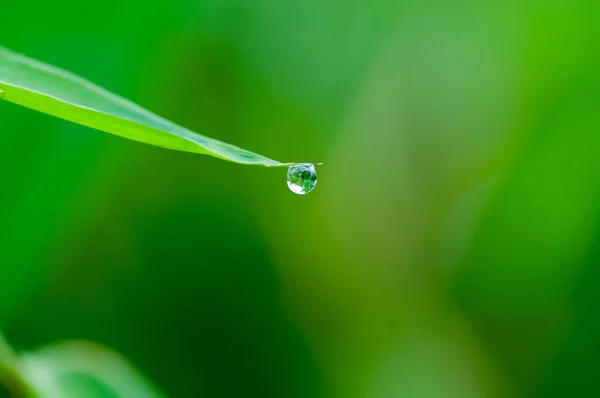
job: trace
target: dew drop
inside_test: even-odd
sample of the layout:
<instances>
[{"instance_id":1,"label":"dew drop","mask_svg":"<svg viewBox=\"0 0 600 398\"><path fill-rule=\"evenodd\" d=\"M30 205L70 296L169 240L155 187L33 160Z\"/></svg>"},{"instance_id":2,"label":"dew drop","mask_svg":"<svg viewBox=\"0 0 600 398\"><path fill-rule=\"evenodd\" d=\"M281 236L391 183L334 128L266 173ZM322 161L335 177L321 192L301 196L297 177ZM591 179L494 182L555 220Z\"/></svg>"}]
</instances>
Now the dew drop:
<instances>
[{"instance_id":1,"label":"dew drop","mask_svg":"<svg viewBox=\"0 0 600 398\"><path fill-rule=\"evenodd\" d=\"M290 166L290 167L287 173L287 184L291 191L297 194L302 195L309 193L313 190L317 183L317 176L314 164L301 164Z\"/></svg>"}]
</instances>

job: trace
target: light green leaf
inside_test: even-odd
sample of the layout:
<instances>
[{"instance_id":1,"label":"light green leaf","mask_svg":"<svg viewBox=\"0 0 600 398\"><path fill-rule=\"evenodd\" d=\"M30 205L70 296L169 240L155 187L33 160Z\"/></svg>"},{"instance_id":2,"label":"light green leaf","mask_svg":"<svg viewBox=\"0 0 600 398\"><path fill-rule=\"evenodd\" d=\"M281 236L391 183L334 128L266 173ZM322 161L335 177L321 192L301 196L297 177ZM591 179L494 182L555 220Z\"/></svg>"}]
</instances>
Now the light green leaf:
<instances>
[{"instance_id":1,"label":"light green leaf","mask_svg":"<svg viewBox=\"0 0 600 398\"><path fill-rule=\"evenodd\" d=\"M106 348L93 343L85 342L64 342L47 347L37 352L22 354L20 358L19 369L20 376L29 389L29 394L41 398L162 398L161 394L120 355Z\"/></svg>"},{"instance_id":2,"label":"light green leaf","mask_svg":"<svg viewBox=\"0 0 600 398\"><path fill-rule=\"evenodd\" d=\"M0 96L5 100L79 124L134 140L165 148L208 155L238 163L268 166L289 166L291 163L281 163L249 151L195 133L163 118L78 76L11 51L0 46Z\"/></svg>"}]
</instances>

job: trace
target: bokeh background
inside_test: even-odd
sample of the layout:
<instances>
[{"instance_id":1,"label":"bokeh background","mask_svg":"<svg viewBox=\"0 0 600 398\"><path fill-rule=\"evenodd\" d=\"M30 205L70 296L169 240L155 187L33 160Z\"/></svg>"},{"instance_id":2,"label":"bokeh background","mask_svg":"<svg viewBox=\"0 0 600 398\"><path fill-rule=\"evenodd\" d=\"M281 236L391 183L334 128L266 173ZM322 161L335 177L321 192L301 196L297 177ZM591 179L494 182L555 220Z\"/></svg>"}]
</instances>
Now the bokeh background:
<instances>
[{"instance_id":1,"label":"bokeh background","mask_svg":"<svg viewBox=\"0 0 600 398\"><path fill-rule=\"evenodd\" d=\"M282 161L322 162L316 191L306 196L294 196L285 185L285 170L237 165L206 156L163 150L78 126L7 103L0 103L0 167L3 171L0 213L0 328L17 350L31 350L59 340L81 339L100 343L126 356L167 397L459 397L600 397L600 4L594 0L467 1L349 0L107 0L100 3L34 0L2 2L0 44L80 75L190 129Z\"/></svg>"}]
</instances>

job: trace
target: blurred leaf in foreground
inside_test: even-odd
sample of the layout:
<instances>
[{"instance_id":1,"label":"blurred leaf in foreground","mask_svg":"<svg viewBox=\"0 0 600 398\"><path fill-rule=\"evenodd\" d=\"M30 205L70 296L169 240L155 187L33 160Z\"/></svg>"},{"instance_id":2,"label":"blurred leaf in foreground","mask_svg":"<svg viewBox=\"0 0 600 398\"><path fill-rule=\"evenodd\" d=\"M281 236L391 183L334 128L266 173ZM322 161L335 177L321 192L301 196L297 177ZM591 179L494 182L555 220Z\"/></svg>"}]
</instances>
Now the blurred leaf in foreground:
<instances>
[{"instance_id":1,"label":"blurred leaf in foreground","mask_svg":"<svg viewBox=\"0 0 600 398\"><path fill-rule=\"evenodd\" d=\"M73 341L55 344L38 351L22 355L19 367L20 376L35 396L46 398L158 398L163 396L120 355L102 346L88 342L77 342Z\"/></svg>"}]
</instances>

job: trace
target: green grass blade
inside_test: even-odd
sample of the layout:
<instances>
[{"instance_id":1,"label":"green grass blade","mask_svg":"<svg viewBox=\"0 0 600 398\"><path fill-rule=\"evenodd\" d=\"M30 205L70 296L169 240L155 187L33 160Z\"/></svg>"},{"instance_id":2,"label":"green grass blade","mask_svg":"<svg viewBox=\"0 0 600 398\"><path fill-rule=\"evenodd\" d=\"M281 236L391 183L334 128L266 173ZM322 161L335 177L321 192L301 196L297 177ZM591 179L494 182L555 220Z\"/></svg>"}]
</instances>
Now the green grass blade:
<instances>
[{"instance_id":1,"label":"green grass blade","mask_svg":"<svg viewBox=\"0 0 600 398\"><path fill-rule=\"evenodd\" d=\"M76 75L9 50L0 46L0 98L48 114L82 125L137 141L165 148L209 155L236 163L270 166L287 166L291 163L281 163L249 151L193 132L163 118Z\"/></svg>"}]
</instances>

